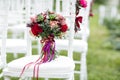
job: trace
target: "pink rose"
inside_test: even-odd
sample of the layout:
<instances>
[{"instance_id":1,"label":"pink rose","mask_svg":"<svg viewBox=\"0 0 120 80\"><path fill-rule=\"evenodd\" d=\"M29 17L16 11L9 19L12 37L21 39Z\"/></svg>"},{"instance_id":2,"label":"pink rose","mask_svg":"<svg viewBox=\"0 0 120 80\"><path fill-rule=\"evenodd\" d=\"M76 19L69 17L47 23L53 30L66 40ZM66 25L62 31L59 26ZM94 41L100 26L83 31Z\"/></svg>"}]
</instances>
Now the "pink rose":
<instances>
[{"instance_id":1,"label":"pink rose","mask_svg":"<svg viewBox=\"0 0 120 80\"><path fill-rule=\"evenodd\" d=\"M50 21L50 27L53 28L58 24L58 21Z\"/></svg>"},{"instance_id":2,"label":"pink rose","mask_svg":"<svg viewBox=\"0 0 120 80\"><path fill-rule=\"evenodd\" d=\"M81 6L81 7L86 8L87 6L87 1L85 0L80 0L79 3Z\"/></svg>"}]
</instances>

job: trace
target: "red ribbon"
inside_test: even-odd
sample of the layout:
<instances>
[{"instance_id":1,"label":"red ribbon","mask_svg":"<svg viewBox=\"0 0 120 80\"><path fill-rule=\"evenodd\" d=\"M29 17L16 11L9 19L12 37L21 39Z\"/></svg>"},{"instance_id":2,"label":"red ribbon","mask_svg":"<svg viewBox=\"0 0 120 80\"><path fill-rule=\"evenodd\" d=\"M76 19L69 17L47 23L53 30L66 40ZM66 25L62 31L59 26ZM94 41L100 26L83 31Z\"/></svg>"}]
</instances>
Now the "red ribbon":
<instances>
[{"instance_id":1,"label":"red ribbon","mask_svg":"<svg viewBox=\"0 0 120 80\"><path fill-rule=\"evenodd\" d=\"M76 16L77 16L79 17L76 17L75 22L75 28L74 29L76 33L78 30L80 30L80 23L82 23L82 16L79 16L78 15L80 11L80 9L78 5L79 1L80 0L76 0Z\"/></svg>"},{"instance_id":2,"label":"red ribbon","mask_svg":"<svg viewBox=\"0 0 120 80\"><path fill-rule=\"evenodd\" d=\"M76 16L75 23L76 23L75 26L75 32L77 32L80 28L80 23L82 23L83 16L82 18L82 16L78 16L77 18Z\"/></svg>"},{"instance_id":3,"label":"red ribbon","mask_svg":"<svg viewBox=\"0 0 120 80\"><path fill-rule=\"evenodd\" d=\"M95 0L92 0L90 4L90 9L89 16L92 17L94 16L92 8L94 1Z\"/></svg>"}]
</instances>

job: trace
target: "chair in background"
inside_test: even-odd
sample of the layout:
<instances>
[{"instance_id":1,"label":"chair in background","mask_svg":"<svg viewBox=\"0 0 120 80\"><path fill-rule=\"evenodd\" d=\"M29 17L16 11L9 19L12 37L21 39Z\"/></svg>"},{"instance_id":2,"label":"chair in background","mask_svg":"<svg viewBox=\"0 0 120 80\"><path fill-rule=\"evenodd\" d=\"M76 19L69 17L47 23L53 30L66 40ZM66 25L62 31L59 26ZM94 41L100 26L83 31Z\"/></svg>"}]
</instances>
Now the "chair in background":
<instances>
[{"instance_id":1,"label":"chair in background","mask_svg":"<svg viewBox=\"0 0 120 80\"><path fill-rule=\"evenodd\" d=\"M109 5L101 5L99 6L99 22L98 23L102 25L104 24L104 20L105 18L118 18L118 9L117 9L117 4L116 5L112 5L112 4L110 5L110 4ZM113 3L114 4L114 3ZM117 17L116 17L117 16Z\"/></svg>"},{"instance_id":2,"label":"chair in background","mask_svg":"<svg viewBox=\"0 0 120 80\"><path fill-rule=\"evenodd\" d=\"M40 69L39 77L52 78L65 78L67 80L73 80L74 78L73 79L74 73L74 63L72 59L72 55L73 51L72 53L73 45L72 47L74 32L74 26L75 10L74 12L75 8L75 1L69 0L67 0L69 5L70 4L71 4L70 8L70 12L72 12L70 16L69 17L71 23L69 25L71 26L70 29L71 32L68 34L72 35L68 37L70 37L68 43L69 41L69 46L66 47L70 47L68 49L68 57L62 56L61 56L50 62L49 63L41 64ZM6 68L4 68L3 72L4 78L5 80L9 80L10 78L9 79L10 75L12 77L19 77L22 70L25 65L30 62L36 60L39 56L40 55L31 55L31 52L30 38L26 38L28 39L27 42L28 45L27 48L28 51L27 52L28 55L30 55L32 56L26 56L19 59L14 60L11 62L7 64ZM32 67L28 69L29 70L24 73L24 77L28 77L25 79L29 80L33 75L33 65ZM26 8L27 10L28 8L27 16L29 16L30 5L29 1L31 0L25 0L27 1L26 4L28 4ZM29 37L29 35L26 36Z\"/></svg>"},{"instance_id":3,"label":"chair in background","mask_svg":"<svg viewBox=\"0 0 120 80\"><path fill-rule=\"evenodd\" d=\"M6 47L6 52L9 53L13 53L15 58L17 58L17 53L23 53L25 54L27 50L26 31L26 26L25 22L26 24L25 19L26 19L25 15L26 17L25 12L26 10L25 9L24 0L11 0L7 1L7 6L8 4L7 8L8 12L7 10L7 17L6 24L8 25L7 30L7 32L8 36L7 34ZM5 2L4 0L2 1Z\"/></svg>"}]
</instances>

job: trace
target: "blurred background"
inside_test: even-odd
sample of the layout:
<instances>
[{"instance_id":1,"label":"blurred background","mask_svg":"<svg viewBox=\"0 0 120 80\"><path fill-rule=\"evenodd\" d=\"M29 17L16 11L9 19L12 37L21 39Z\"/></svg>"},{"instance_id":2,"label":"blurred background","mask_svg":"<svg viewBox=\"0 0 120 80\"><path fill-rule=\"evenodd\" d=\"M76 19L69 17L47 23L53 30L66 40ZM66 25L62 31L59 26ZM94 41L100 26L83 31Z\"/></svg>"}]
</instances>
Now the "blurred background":
<instances>
[{"instance_id":1,"label":"blurred background","mask_svg":"<svg viewBox=\"0 0 120 80\"><path fill-rule=\"evenodd\" d=\"M94 5L92 6L93 10L93 12L94 16L90 18L90 31L89 44L89 48L87 57L88 73L88 80L120 80L120 0L94 0Z\"/></svg>"}]
</instances>

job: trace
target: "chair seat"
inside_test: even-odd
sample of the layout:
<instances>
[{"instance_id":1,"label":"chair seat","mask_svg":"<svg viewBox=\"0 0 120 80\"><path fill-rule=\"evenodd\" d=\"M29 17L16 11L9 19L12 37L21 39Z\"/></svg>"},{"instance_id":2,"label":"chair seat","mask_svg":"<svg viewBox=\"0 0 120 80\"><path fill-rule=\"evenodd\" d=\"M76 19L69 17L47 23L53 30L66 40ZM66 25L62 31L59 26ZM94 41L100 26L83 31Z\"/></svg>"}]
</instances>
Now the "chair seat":
<instances>
[{"instance_id":1,"label":"chair seat","mask_svg":"<svg viewBox=\"0 0 120 80\"><path fill-rule=\"evenodd\" d=\"M6 47L8 52L13 52L14 50L15 52L17 51L17 52L26 51L26 46L27 46L27 44L26 41L22 39L7 39L7 41L6 41ZM0 38L0 48L2 43L2 42ZM15 51L15 50L17 50Z\"/></svg>"},{"instance_id":2,"label":"chair seat","mask_svg":"<svg viewBox=\"0 0 120 80\"><path fill-rule=\"evenodd\" d=\"M73 43L73 50L77 52L80 52L87 51L87 47L88 45L86 41L82 40L74 40ZM63 50L61 49L65 50L68 50L69 42L69 40L57 39L55 40L56 44L56 50Z\"/></svg>"},{"instance_id":3,"label":"chair seat","mask_svg":"<svg viewBox=\"0 0 120 80\"><path fill-rule=\"evenodd\" d=\"M50 62L44 63L39 66L39 75L42 76L42 74L52 75L55 74L53 75L64 73L62 74L73 72L75 67L75 65L73 61L73 60L70 59L70 58L63 56L59 56L59 57L54 60L53 60ZM4 73L11 74L11 72L16 72L17 74L21 74L18 72L21 72L24 66L30 62L32 62L36 61L39 57L39 55L31 55L33 56L22 57L24 58L17 59L9 63L8 64L7 69L3 71L6 72ZM28 68L30 69L27 69L24 73L25 76L32 76L33 74L34 64L33 64ZM8 69L9 72L7 72ZM60 76L59 74L58 76Z\"/></svg>"}]
</instances>

